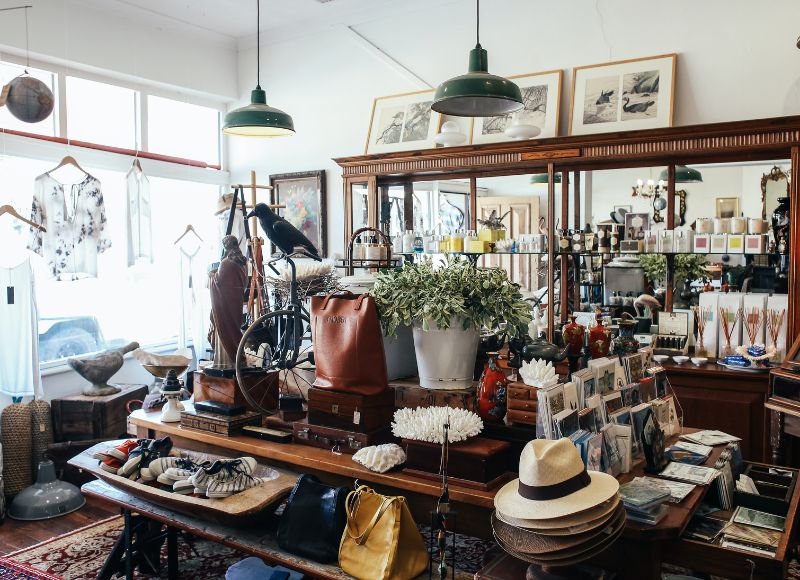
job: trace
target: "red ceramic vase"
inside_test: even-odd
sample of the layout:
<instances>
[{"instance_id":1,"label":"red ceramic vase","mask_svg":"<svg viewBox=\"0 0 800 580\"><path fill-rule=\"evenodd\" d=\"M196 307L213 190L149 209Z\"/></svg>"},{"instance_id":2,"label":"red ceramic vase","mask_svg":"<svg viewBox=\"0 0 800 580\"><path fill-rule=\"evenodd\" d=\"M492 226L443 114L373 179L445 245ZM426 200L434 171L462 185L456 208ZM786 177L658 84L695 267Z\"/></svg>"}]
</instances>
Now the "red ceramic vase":
<instances>
[{"instance_id":1,"label":"red ceramic vase","mask_svg":"<svg viewBox=\"0 0 800 580\"><path fill-rule=\"evenodd\" d=\"M582 349L584 345L584 340L585 328L576 322L576 315L570 315L571 322L565 325L562 330L563 339L566 346L568 346L570 354L575 355L581 354Z\"/></svg>"},{"instance_id":2,"label":"red ceramic vase","mask_svg":"<svg viewBox=\"0 0 800 580\"><path fill-rule=\"evenodd\" d=\"M489 358L480 377L478 385L478 410L480 415L484 420L492 422L501 422L505 417L507 406L507 388L508 380L505 374L497 365L497 353L487 353Z\"/></svg>"},{"instance_id":3,"label":"red ceramic vase","mask_svg":"<svg viewBox=\"0 0 800 580\"><path fill-rule=\"evenodd\" d=\"M602 324L602 316L597 315L596 320L596 325L589 330L589 349L593 359L605 357L610 353L611 337L611 330Z\"/></svg>"}]
</instances>

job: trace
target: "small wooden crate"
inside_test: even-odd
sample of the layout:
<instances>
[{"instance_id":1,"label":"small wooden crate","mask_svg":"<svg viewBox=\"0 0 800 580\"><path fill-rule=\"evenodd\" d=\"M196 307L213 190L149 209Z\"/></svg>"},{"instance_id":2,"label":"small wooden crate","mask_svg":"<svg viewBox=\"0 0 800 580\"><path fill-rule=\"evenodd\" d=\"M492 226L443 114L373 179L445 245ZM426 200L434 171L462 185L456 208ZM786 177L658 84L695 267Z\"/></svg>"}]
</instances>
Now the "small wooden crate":
<instances>
[{"instance_id":1,"label":"small wooden crate","mask_svg":"<svg viewBox=\"0 0 800 580\"><path fill-rule=\"evenodd\" d=\"M93 397L77 394L53 399L51 404L54 438L55 442L72 441L82 441L96 439L113 439L125 436L127 432L127 403L134 400L143 400L148 393L148 387L144 385L126 384L118 384L122 391L114 394Z\"/></svg>"},{"instance_id":2,"label":"small wooden crate","mask_svg":"<svg viewBox=\"0 0 800 580\"><path fill-rule=\"evenodd\" d=\"M420 386L418 382L410 381L392 381L389 386L394 389L395 396L394 403L396 408L408 408L442 406L447 406L453 408L459 408L475 412L477 411L477 404L476 389L440 390L427 389Z\"/></svg>"},{"instance_id":3,"label":"small wooden crate","mask_svg":"<svg viewBox=\"0 0 800 580\"><path fill-rule=\"evenodd\" d=\"M475 437L466 441L449 445L448 455L448 474L451 482L470 487L488 490L507 480L507 467L512 445L508 442L481 437ZM441 457L441 445L421 441L403 440L407 456L404 472L415 476L440 478L439 472Z\"/></svg>"},{"instance_id":4,"label":"small wooden crate","mask_svg":"<svg viewBox=\"0 0 800 580\"><path fill-rule=\"evenodd\" d=\"M261 426L261 415L253 412L247 412L241 415L233 416L229 416L207 413L202 413L191 411L183 411L181 414L181 427L194 430L205 431L226 436L230 436L239 434L244 426Z\"/></svg>"},{"instance_id":5,"label":"small wooden crate","mask_svg":"<svg viewBox=\"0 0 800 580\"><path fill-rule=\"evenodd\" d=\"M313 387L308 390L308 424L329 427L336 429L366 433L389 427L392 421L394 410L394 393L389 389L379 395L361 395L337 392L326 389Z\"/></svg>"},{"instance_id":6,"label":"small wooden crate","mask_svg":"<svg viewBox=\"0 0 800 580\"><path fill-rule=\"evenodd\" d=\"M538 388L529 386L521 382L513 382L508 385L507 394L507 422L511 425L522 425L535 426L537 418L537 408L538 404L537 397Z\"/></svg>"}]
</instances>

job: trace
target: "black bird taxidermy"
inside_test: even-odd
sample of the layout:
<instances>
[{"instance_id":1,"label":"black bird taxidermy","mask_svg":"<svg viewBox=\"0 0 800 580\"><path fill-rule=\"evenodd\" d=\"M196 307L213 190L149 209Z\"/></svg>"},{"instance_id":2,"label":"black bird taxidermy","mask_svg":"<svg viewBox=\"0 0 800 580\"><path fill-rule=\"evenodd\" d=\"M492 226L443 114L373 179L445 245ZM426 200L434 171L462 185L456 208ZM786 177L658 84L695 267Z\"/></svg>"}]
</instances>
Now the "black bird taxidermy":
<instances>
[{"instance_id":1,"label":"black bird taxidermy","mask_svg":"<svg viewBox=\"0 0 800 580\"><path fill-rule=\"evenodd\" d=\"M317 249L302 232L263 203L258 203L247 217L258 217L260 224L268 239L286 255L299 253L318 261L322 260Z\"/></svg>"},{"instance_id":2,"label":"black bird taxidermy","mask_svg":"<svg viewBox=\"0 0 800 580\"><path fill-rule=\"evenodd\" d=\"M623 103L624 103L622 107L625 112L634 113L641 113L646 112L649 107L655 104L655 101L640 102L631 105L629 97L623 97Z\"/></svg>"}]
</instances>

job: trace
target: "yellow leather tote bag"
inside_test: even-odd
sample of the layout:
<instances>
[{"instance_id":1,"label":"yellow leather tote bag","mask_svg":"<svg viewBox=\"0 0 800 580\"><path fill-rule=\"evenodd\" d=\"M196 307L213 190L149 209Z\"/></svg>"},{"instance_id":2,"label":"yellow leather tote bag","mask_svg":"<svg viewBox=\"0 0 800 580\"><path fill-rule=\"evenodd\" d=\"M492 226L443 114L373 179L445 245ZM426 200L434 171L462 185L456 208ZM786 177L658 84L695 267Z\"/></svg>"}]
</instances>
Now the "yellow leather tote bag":
<instances>
[{"instance_id":1,"label":"yellow leather tote bag","mask_svg":"<svg viewBox=\"0 0 800 580\"><path fill-rule=\"evenodd\" d=\"M347 525L341 541L339 552L339 565L347 573L360 580L412 580L428 567L429 557L423 538L418 530L404 497L391 497L378 494L366 486L359 486L357 490L349 493L346 501L347 515Z\"/></svg>"}]
</instances>

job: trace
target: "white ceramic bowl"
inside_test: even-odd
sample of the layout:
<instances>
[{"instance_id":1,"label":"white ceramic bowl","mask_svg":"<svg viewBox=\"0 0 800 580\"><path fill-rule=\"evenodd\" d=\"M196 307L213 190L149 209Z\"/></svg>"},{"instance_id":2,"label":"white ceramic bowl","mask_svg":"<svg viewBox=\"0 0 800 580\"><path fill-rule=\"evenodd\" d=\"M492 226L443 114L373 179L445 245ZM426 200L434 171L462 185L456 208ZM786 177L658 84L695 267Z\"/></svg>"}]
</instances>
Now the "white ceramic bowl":
<instances>
[{"instance_id":1,"label":"white ceramic bowl","mask_svg":"<svg viewBox=\"0 0 800 580\"><path fill-rule=\"evenodd\" d=\"M705 357L691 357L691 362L697 366L699 366L706 363L709 360Z\"/></svg>"},{"instance_id":2,"label":"white ceramic bowl","mask_svg":"<svg viewBox=\"0 0 800 580\"><path fill-rule=\"evenodd\" d=\"M671 358L667 355L660 354L658 355L653 355L652 359L659 363L663 363Z\"/></svg>"},{"instance_id":3,"label":"white ceramic bowl","mask_svg":"<svg viewBox=\"0 0 800 580\"><path fill-rule=\"evenodd\" d=\"M683 364L690 360L690 357L686 356L673 356L672 358L675 363L679 364Z\"/></svg>"}]
</instances>

